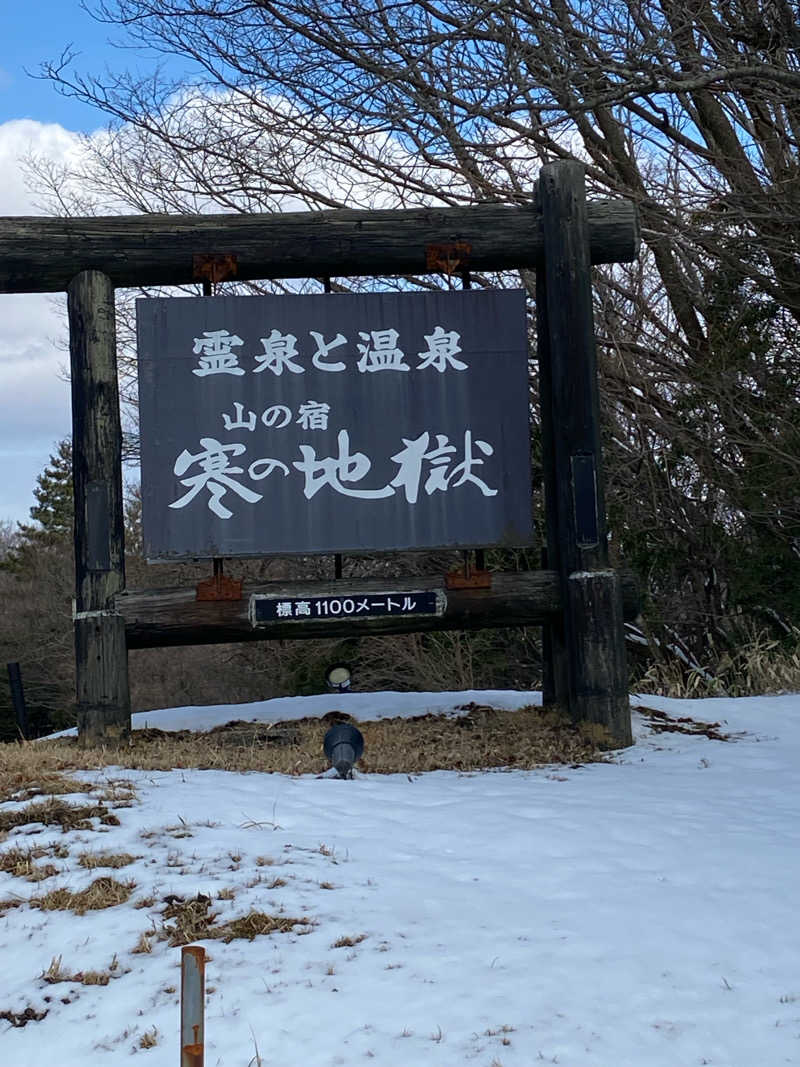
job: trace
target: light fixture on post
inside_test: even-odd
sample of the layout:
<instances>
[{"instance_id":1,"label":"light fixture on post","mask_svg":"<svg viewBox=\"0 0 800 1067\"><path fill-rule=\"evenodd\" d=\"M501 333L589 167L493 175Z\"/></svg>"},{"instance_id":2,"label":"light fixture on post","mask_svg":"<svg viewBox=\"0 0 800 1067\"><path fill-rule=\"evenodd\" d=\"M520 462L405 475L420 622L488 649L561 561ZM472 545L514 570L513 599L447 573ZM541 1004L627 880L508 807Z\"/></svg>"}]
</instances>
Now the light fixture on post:
<instances>
[{"instance_id":1,"label":"light fixture on post","mask_svg":"<svg viewBox=\"0 0 800 1067\"><path fill-rule=\"evenodd\" d=\"M325 754L341 778L352 777L352 771L355 764L362 755L364 747L363 735L356 727L349 723L338 723L330 728L325 735L323 746Z\"/></svg>"},{"instance_id":2,"label":"light fixture on post","mask_svg":"<svg viewBox=\"0 0 800 1067\"><path fill-rule=\"evenodd\" d=\"M344 664L337 663L330 666L326 671L325 677L326 683L330 689L339 692L345 692L350 688L352 673L350 667Z\"/></svg>"}]
</instances>

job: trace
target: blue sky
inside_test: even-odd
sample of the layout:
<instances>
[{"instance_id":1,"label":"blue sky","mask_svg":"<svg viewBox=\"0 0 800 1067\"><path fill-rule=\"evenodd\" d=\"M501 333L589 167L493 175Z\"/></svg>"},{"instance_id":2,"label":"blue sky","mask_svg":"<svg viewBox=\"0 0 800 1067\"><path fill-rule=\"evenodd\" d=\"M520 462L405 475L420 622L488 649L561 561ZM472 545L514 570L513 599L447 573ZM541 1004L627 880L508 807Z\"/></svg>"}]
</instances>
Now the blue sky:
<instances>
[{"instance_id":1,"label":"blue sky","mask_svg":"<svg viewBox=\"0 0 800 1067\"><path fill-rule=\"evenodd\" d=\"M103 122L99 112L75 100L63 97L50 82L31 77L25 72L38 73L42 62L56 60L69 45L82 53L82 66L95 70L129 60L130 52L121 53L108 42L115 28L99 24L89 16L77 0L33 0L19 4L4 0L0 7L0 122L25 118L58 123L72 130L91 130Z\"/></svg>"},{"instance_id":2,"label":"blue sky","mask_svg":"<svg viewBox=\"0 0 800 1067\"><path fill-rule=\"evenodd\" d=\"M77 66L88 73L137 65L137 53L112 47L113 28L96 23L76 0L28 0L22 3L0 0L0 216L40 214L36 198L28 188L21 160L29 151L62 161L75 146L75 132L92 132L106 124L105 116L97 110L60 94L49 81L30 77L26 71L37 73L43 61L55 61L70 44L81 53ZM36 478L71 426L69 386L65 379L66 331L63 296L0 295L0 520L26 521L33 499Z\"/></svg>"}]
</instances>

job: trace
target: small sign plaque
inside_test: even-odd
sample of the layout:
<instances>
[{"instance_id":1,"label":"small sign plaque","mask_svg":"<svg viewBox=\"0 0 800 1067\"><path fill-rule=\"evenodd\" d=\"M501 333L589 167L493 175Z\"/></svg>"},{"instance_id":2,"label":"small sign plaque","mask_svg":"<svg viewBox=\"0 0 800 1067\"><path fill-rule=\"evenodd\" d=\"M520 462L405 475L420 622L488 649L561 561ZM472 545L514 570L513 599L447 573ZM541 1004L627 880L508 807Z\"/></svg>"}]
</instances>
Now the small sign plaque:
<instances>
[{"instance_id":1,"label":"small sign plaque","mask_svg":"<svg viewBox=\"0 0 800 1067\"><path fill-rule=\"evenodd\" d=\"M352 593L340 596L284 597L256 594L250 597L250 616L253 627L257 627L278 622L310 622L322 620L375 618L381 616L442 615L447 604L444 591L423 591Z\"/></svg>"}]
</instances>

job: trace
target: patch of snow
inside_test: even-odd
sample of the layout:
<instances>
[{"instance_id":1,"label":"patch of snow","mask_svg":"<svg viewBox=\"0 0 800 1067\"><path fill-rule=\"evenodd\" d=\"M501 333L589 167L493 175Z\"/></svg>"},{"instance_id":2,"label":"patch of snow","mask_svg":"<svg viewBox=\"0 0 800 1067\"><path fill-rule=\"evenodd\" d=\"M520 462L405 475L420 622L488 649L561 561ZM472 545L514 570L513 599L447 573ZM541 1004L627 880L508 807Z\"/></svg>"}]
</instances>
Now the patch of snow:
<instances>
[{"instance_id":1,"label":"patch of snow","mask_svg":"<svg viewBox=\"0 0 800 1067\"><path fill-rule=\"evenodd\" d=\"M245 1067L249 1064L320 1067L358 1064L528 1067L539 1062L571 1067L756 1067L800 1063L800 976L797 939L797 889L800 877L800 696L678 701L646 695L633 698L634 706L719 724L730 741L651 730L644 711L634 713L636 744L605 763L498 773L435 772L418 776L361 774L354 781L208 770L85 772L92 782L119 775L136 783L135 805L116 810L122 825L92 831L12 833L1 849L52 840L70 848L59 875L36 885L0 873L0 900L39 895L52 883L81 890L102 872L137 882L130 903L80 916L22 905L0 916L0 1011L48 1010L45 1019L2 1032L3 1062L13 1067L35 1067L55 1053L62 1067L110 1067L133 1053L151 1067L172 1067L179 1059L179 949L153 939L150 954L132 952L140 935L161 927L166 896L209 895L221 922L255 909L314 919L310 933L276 934L249 941L207 941L206 1064L210 1067ZM210 727L234 718L274 721L345 709L360 719L450 709L473 701L509 708L533 702L531 694L470 692L458 694L352 694L146 713L147 724L167 729ZM68 970L103 969L116 957L120 975L105 986L49 985L40 977L56 955ZM118 871L85 871L76 861L81 849L102 849L136 855L135 863ZM139 1042L155 1026L158 1044L144 1051ZM343 936L355 944L332 947Z\"/></svg>"}]
</instances>

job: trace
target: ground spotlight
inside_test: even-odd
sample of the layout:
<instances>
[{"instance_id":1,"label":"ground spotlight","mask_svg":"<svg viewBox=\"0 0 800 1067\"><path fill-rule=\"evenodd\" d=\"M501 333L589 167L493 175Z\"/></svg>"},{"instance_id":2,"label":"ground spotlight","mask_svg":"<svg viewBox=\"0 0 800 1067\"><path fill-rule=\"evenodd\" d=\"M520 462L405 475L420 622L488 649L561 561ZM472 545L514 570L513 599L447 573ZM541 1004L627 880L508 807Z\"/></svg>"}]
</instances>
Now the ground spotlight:
<instances>
[{"instance_id":1,"label":"ground spotlight","mask_svg":"<svg viewBox=\"0 0 800 1067\"><path fill-rule=\"evenodd\" d=\"M326 683L330 689L339 692L343 692L349 689L351 682L351 669L347 665L341 664L332 664L326 671L325 677Z\"/></svg>"},{"instance_id":2,"label":"ground spotlight","mask_svg":"<svg viewBox=\"0 0 800 1067\"><path fill-rule=\"evenodd\" d=\"M364 740L360 731L350 723L338 723L330 728L325 735L324 742L324 753L341 778L350 777L354 765L362 755L364 747Z\"/></svg>"}]
</instances>

